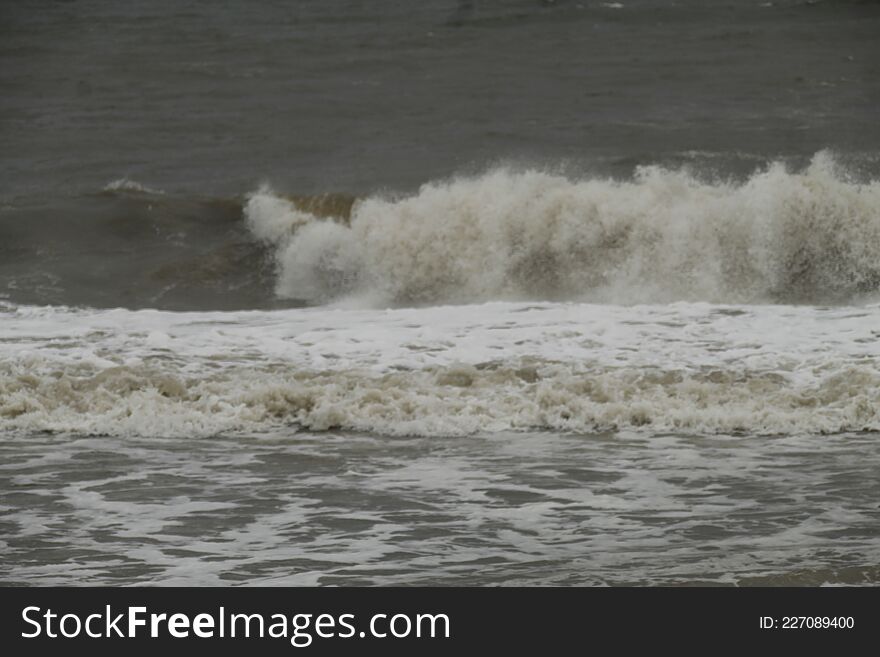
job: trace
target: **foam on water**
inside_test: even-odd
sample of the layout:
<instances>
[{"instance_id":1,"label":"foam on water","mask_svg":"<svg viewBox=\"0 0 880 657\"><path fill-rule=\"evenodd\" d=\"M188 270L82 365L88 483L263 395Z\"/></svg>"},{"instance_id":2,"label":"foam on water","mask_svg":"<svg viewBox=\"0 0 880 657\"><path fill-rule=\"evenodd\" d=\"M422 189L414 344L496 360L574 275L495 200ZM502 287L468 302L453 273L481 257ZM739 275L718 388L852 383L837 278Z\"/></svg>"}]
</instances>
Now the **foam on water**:
<instances>
[{"instance_id":1,"label":"foam on water","mask_svg":"<svg viewBox=\"0 0 880 657\"><path fill-rule=\"evenodd\" d=\"M0 325L0 427L5 431L188 437L235 431L262 432L284 425L315 430L340 428L385 434L439 436L528 429L584 432L630 427L638 430L757 434L880 430L879 307L833 308L683 304L626 307L589 304L492 303L483 305L389 310L308 309L264 312L207 313L7 307Z\"/></svg>"}]
</instances>

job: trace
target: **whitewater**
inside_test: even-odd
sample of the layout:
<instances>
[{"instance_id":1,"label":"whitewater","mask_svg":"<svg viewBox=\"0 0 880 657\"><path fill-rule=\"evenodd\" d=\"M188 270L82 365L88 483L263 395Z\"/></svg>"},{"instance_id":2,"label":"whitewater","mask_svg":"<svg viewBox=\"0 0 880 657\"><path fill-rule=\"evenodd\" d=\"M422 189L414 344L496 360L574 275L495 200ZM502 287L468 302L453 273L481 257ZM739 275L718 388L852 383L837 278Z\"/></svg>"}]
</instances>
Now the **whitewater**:
<instances>
[{"instance_id":1,"label":"whitewater","mask_svg":"<svg viewBox=\"0 0 880 657\"><path fill-rule=\"evenodd\" d=\"M0 329L0 417L5 431L48 431L80 434L195 437L243 431L348 429L387 435L447 436L506 430L550 430L589 432L621 428L699 433L778 434L880 430L879 307L720 306L702 303L626 306L588 304L495 302L478 305L386 310L302 309L268 312L211 313L4 307Z\"/></svg>"},{"instance_id":2,"label":"whitewater","mask_svg":"<svg viewBox=\"0 0 880 657\"><path fill-rule=\"evenodd\" d=\"M278 274L276 294L316 304L352 295L373 306L474 302L507 299L567 300L622 304L703 301L717 303L844 303L879 293L880 276L880 181L859 179L857 173L837 163L831 152L821 151L800 171L775 161L742 180L712 178L686 168L638 167L631 179L577 178L534 169L494 169L480 175L427 183L412 195L377 195L341 205L341 212L325 201L321 217L309 212L308 202L287 199L264 187L249 196L243 211L250 231L274 251Z\"/></svg>"},{"instance_id":3,"label":"whitewater","mask_svg":"<svg viewBox=\"0 0 880 657\"><path fill-rule=\"evenodd\" d=\"M427 183L411 194L287 196L262 187L242 200L240 218L275 270L275 297L306 307L218 312L24 305L3 301L0 315L0 430L15 433L41 431L92 435L196 437L235 432L352 430L388 436L455 436L504 431L594 432L620 429L762 435L880 430L880 333L880 182L860 178L823 151L801 170L773 162L741 180L709 180L684 169L639 168L631 179L577 178L541 170L492 169L477 175ZM167 195L132 181L112 182L103 193L132 195L150 205ZM244 266L258 267L256 252Z\"/></svg>"}]
</instances>

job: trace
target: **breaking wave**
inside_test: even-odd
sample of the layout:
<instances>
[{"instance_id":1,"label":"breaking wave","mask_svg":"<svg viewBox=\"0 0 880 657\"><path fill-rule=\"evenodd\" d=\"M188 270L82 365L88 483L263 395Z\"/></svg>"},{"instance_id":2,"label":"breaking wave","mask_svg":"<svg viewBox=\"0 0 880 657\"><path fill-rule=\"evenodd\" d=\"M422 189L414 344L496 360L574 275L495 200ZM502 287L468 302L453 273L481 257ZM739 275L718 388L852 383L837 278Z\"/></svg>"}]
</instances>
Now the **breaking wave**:
<instances>
[{"instance_id":1,"label":"breaking wave","mask_svg":"<svg viewBox=\"0 0 880 657\"><path fill-rule=\"evenodd\" d=\"M384 435L441 436L519 430L585 432L642 429L650 432L779 434L880 431L880 334L877 330L880 304L854 307L666 305L627 306L560 303L493 303L393 310L314 309L197 313L78 309L0 304L0 431L186 437L287 429L364 431Z\"/></svg>"},{"instance_id":2,"label":"breaking wave","mask_svg":"<svg viewBox=\"0 0 880 657\"><path fill-rule=\"evenodd\" d=\"M778 434L880 430L880 375L874 367L848 366L830 373L816 385L798 386L789 377L770 372L728 371L713 368L697 371L624 368L585 369L557 362L534 359L519 363L460 364L378 374L365 371L323 371L237 368L206 377L187 375L185 370L142 365L96 369L85 366L36 373L30 368L4 366L0 372L0 425L6 430L144 436L195 437L240 431L261 432L289 425L310 430L346 429L389 435L445 436L509 430L554 430L588 432L643 428L663 432Z\"/></svg>"},{"instance_id":3,"label":"breaking wave","mask_svg":"<svg viewBox=\"0 0 880 657\"><path fill-rule=\"evenodd\" d=\"M356 296L372 305L412 305L530 299L569 300L628 304L648 302L701 301L724 303L840 303L875 294L880 286L880 181L857 182L825 152L820 152L803 171L792 171L778 162L742 181L705 181L687 171L641 166L631 180L593 179L577 180L547 172L498 169L481 175L425 184L415 194L401 197L324 197L319 201L283 197L264 187L249 196L244 209L246 223L254 236L271 248L277 267L276 295L315 304Z\"/></svg>"}]
</instances>

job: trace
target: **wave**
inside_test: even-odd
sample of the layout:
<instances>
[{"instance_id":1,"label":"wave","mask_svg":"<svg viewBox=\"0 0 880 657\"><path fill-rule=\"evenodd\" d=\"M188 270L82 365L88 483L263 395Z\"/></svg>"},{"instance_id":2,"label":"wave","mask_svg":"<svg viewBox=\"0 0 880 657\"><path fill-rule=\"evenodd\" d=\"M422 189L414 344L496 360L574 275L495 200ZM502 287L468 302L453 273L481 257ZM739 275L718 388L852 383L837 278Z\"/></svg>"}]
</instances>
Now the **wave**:
<instances>
[{"instance_id":1,"label":"wave","mask_svg":"<svg viewBox=\"0 0 880 657\"><path fill-rule=\"evenodd\" d=\"M86 365L34 372L32 368L4 366L0 372L0 427L8 431L147 436L195 437L242 431L259 432L290 426L315 431L346 429L389 435L451 436L510 430L552 430L590 432L645 428L653 432L780 434L880 430L880 375L874 367L847 366L829 374L818 385L800 386L778 373L709 369L695 372L637 368L582 369L565 363L531 359L517 363L460 364L378 374L365 371L317 371L277 368L232 368L207 377L187 375L186 369L139 364L97 368Z\"/></svg>"},{"instance_id":2,"label":"wave","mask_svg":"<svg viewBox=\"0 0 880 657\"><path fill-rule=\"evenodd\" d=\"M192 313L21 306L0 302L0 431L183 437L296 429L368 431L378 434L439 436L515 430L555 430L590 433L622 428L659 432L776 434L880 431L879 304L858 307L666 305L629 306L563 303L503 303L382 310L309 308L283 310Z\"/></svg>"},{"instance_id":3,"label":"wave","mask_svg":"<svg viewBox=\"0 0 880 657\"><path fill-rule=\"evenodd\" d=\"M110 182L101 190L106 193L136 193L150 195L165 195L164 191L150 187L136 181L124 177Z\"/></svg>"},{"instance_id":4,"label":"wave","mask_svg":"<svg viewBox=\"0 0 880 657\"><path fill-rule=\"evenodd\" d=\"M741 181L704 181L689 171L650 166L638 168L632 180L576 179L535 170L495 169L482 175L429 183L407 197L330 198L317 211L301 198L287 198L264 186L249 196L244 205L245 222L253 235L270 248L277 268L276 295L318 304L352 297L375 306L481 302L489 300L569 300L630 304L647 302L704 301L719 303L843 303L876 294L880 288L880 181L857 181L826 152L820 152L799 172L777 162Z\"/></svg>"},{"instance_id":5,"label":"wave","mask_svg":"<svg viewBox=\"0 0 880 657\"><path fill-rule=\"evenodd\" d=\"M871 301L880 290L880 183L863 172L876 170L876 161L848 158L845 166L825 152L800 169L777 163L738 179L706 179L704 169L641 166L628 179L576 178L546 170L498 168L479 174L429 182L412 194L357 196L343 193L281 194L264 187L244 197L212 197L166 192L127 178L115 180L96 193L6 210L0 229L0 298L23 304L199 310L273 308L343 302L368 307L417 306L507 300L583 301L619 304L676 302L819 304Z\"/></svg>"},{"instance_id":6,"label":"wave","mask_svg":"<svg viewBox=\"0 0 880 657\"><path fill-rule=\"evenodd\" d=\"M0 296L19 304L141 308L146 307L180 310L271 307L278 303L272 291L273 271L264 249L243 225L241 198L213 198L164 192L143 183L120 178L96 192L72 197L49 198L37 205L12 209L0 217Z\"/></svg>"}]
</instances>

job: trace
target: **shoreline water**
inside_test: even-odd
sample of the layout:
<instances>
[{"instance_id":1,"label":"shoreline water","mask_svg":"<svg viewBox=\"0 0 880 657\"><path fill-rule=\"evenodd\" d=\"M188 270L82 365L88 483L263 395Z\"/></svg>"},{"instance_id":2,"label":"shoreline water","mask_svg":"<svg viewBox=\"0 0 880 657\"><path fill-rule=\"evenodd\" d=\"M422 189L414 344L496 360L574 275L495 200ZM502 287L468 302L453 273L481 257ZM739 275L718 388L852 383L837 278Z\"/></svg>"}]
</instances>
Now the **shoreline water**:
<instances>
[{"instance_id":1,"label":"shoreline water","mask_svg":"<svg viewBox=\"0 0 880 657\"><path fill-rule=\"evenodd\" d=\"M876 434L776 437L643 435L627 432L592 435L519 433L450 438L392 438L330 431L318 434L277 432L269 436L191 439L34 436L0 440L5 536L0 580L6 585L296 585L487 585L774 586L877 585L877 484L872 474L880 464Z\"/></svg>"}]
</instances>

